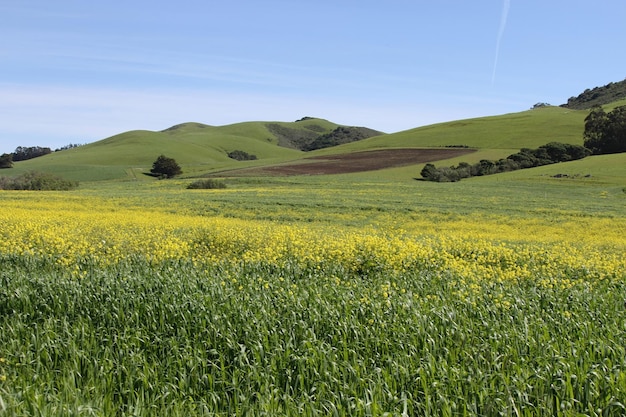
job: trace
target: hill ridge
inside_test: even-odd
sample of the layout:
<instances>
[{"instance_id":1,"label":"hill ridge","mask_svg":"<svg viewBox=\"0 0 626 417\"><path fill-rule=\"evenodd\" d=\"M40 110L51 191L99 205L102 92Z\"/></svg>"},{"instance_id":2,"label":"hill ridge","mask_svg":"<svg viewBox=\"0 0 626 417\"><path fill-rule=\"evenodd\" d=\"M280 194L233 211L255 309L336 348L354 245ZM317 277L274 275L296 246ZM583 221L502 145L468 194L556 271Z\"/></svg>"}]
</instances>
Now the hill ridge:
<instances>
[{"instance_id":1,"label":"hill ridge","mask_svg":"<svg viewBox=\"0 0 626 417\"><path fill-rule=\"evenodd\" d=\"M603 86L587 89L582 93L575 97L569 98L567 103L560 106L566 108L580 110L586 110L598 105L605 105L626 98L626 78L622 81L609 83Z\"/></svg>"}]
</instances>

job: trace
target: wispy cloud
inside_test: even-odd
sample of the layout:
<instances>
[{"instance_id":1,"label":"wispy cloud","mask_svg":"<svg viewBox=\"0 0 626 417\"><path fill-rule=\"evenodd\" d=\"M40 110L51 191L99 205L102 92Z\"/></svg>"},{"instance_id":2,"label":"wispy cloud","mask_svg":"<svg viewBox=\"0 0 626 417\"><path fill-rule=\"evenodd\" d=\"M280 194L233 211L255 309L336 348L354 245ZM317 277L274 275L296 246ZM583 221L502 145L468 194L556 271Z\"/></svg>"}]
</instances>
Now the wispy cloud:
<instances>
[{"instance_id":1,"label":"wispy cloud","mask_svg":"<svg viewBox=\"0 0 626 417\"><path fill-rule=\"evenodd\" d=\"M504 0L499 29L496 42L496 48L493 68L492 77L492 85L494 84L496 75L497 68L499 57L501 43L507 23L511 0Z\"/></svg>"}]
</instances>

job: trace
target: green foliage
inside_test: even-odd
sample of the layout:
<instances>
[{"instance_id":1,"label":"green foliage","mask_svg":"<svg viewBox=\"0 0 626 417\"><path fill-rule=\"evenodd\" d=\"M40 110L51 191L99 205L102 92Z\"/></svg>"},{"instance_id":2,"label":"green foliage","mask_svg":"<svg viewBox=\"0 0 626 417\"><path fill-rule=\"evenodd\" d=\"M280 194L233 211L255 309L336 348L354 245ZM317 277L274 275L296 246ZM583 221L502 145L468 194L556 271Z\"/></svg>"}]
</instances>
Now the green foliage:
<instances>
[{"instance_id":1,"label":"green foliage","mask_svg":"<svg viewBox=\"0 0 626 417\"><path fill-rule=\"evenodd\" d=\"M59 191L65 191L73 189L79 185L77 181L67 180L61 177L52 174L32 171L31 171L16 177L0 177L0 190L20 190Z\"/></svg>"},{"instance_id":2,"label":"green foliage","mask_svg":"<svg viewBox=\"0 0 626 417\"><path fill-rule=\"evenodd\" d=\"M494 161L484 159L473 165L466 163L461 163L457 166L437 168L432 164L428 164L421 170L421 176L427 180L437 182L455 182L461 179L476 176L482 176L551 164L581 159L592 154L589 150L584 147L576 145L552 142L535 149L522 148L518 153L510 155L505 159Z\"/></svg>"},{"instance_id":3,"label":"green foliage","mask_svg":"<svg viewBox=\"0 0 626 417\"><path fill-rule=\"evenodd\" d=\"M606 154L626 152L626 106L618 106L607 114L602 107L596 106L590 112L585 121L584 142L586 147L592 150L594 154Z\"/></svg>"},{"instance_id":4,"label":"green foliage","mask_svg":"<svg viewBox=\"0 0 626 417\"><path fill-rule=\"evenodd\" d=\"M257 160L257 156L246 152L241 150L235 150L231 152L228 152L228 157L239 161L253 160Z\"/></svg>"},{"instance_id":5,"label":"green foliage","mask_svg":"<svg viewBox=\"0 0 626 417\"><path fill-rule=\"evenodd\" d=\"M204 179L195 181L191 183L187 186L187 189L224 189L228 187L223 182L216 179L208 178L210 179Z\"/></svg>"},{"instance_id":6,"label":"green foliage","mask_svg":"<svg viewBox=\"0 0 626 417\"><path fill-rule=\"evenodd\" d=\"M593 108L595 106L599 106L603 105L626 98L626 79L619 82L613 82L601 87L596 87L592 89L587 89L582 93L576 97L571 97L562 107L581 110Z\"/></svg>"},{"instance_id":7,"label":"green foliage","mask_svg":"<svg viewBox=\"0 0 626 417\"><path fill-rule=\"evenodd\" d=\"M160 155L154 162L150 171L153 175L158 176L164 178L171 178L177 175L182 174L182 169L175 160L175 159L167 157L164 155Z\"/></svg>"},{"instance_id":8,"label":"green foliage","mask_svg":"<svg viewBox=\"0 0 626 417\"><path fill-rule=\"evenodd\" d=\"M311 119L298 122L293 122L298 124L297 125L278 123L270 123L266 124L268 131L277 138L279 146L301 150L307 144L315 140L320 134L328 131L326 127L315 124L310 124L302 128L302 122L311 122Z\"/></svg>"},{"instance_id":9,"label":"green foliage","mask_svg":"<svg viewBox=\"0 0 626 417\"><path fill-rule=\"evenodd\" d=\"M0 169L8 168L12 168L13 166L12 154L9 154L5 153L0 156Z\"/></svg>"}]
</instances>

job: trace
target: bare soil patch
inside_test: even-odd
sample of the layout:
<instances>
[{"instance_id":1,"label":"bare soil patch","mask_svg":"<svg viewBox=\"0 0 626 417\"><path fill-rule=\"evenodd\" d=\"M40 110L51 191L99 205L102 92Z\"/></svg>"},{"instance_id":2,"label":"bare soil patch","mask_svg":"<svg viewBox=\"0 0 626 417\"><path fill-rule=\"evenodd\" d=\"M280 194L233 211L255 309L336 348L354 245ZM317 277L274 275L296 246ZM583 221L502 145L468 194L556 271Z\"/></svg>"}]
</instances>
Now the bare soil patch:
<instances>
[{"instance_id":1,"label":"bare soil patch","mask_svg":"<svg viewBox=\"0 0 626 417\"><path fill-rule=\"evenodd\" d=\"M263 175L281 176L304 175L322 175L351 173L369 171L418 164L452 158L474 152L476 150L462 148L424 149L407 148L403 149L390 149L366 151L342 154L312 157L295 162L271 166L232 171L228 174L252 176Z\"/></svg>"}]
</instances>

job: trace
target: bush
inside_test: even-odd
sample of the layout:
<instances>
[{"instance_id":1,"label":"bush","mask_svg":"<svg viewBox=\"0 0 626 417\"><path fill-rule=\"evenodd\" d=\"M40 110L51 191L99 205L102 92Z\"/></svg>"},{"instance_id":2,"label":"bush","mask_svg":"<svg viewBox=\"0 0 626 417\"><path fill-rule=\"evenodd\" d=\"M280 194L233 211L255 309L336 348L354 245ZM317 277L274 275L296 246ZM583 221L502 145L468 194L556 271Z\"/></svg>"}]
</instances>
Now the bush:
<instances>
[{"instance_id":1,"label":"bush","mask_svg":"<svg viewBox=\"0 0 626 417\"><path fill-rule=\"evenodd\" d=\"M0 189L5 190L28 190L51 191L67 191L75 188L80 184L76 181L67 180L61 177L52 174L33 171L31 171L16 177L0 177Z\"/></svg>"},{"instance_id":2,"label":"bush","mask_svg":"<svg viewBox=\"0 0 626 417\"><path fill-rule=\"evenodd\" d=\"M256 155L248 154L247 152L239 150L235 150L233 151L228 153L227 155L232 159L238 160L239 161L252 160L256 160L257 156Z\"/></svg>"},{"instance_id":3,"label":"bush","mask_svg":"<svg viewBox=\"0 0 626 417\"><path fill-rule=\"evenodd\" d=\"M214 179L204 179L202 180L198 180L188 185L186 189L223 189L227 186L222 182L218 180Z\"/></svg>"}]
</instances>

